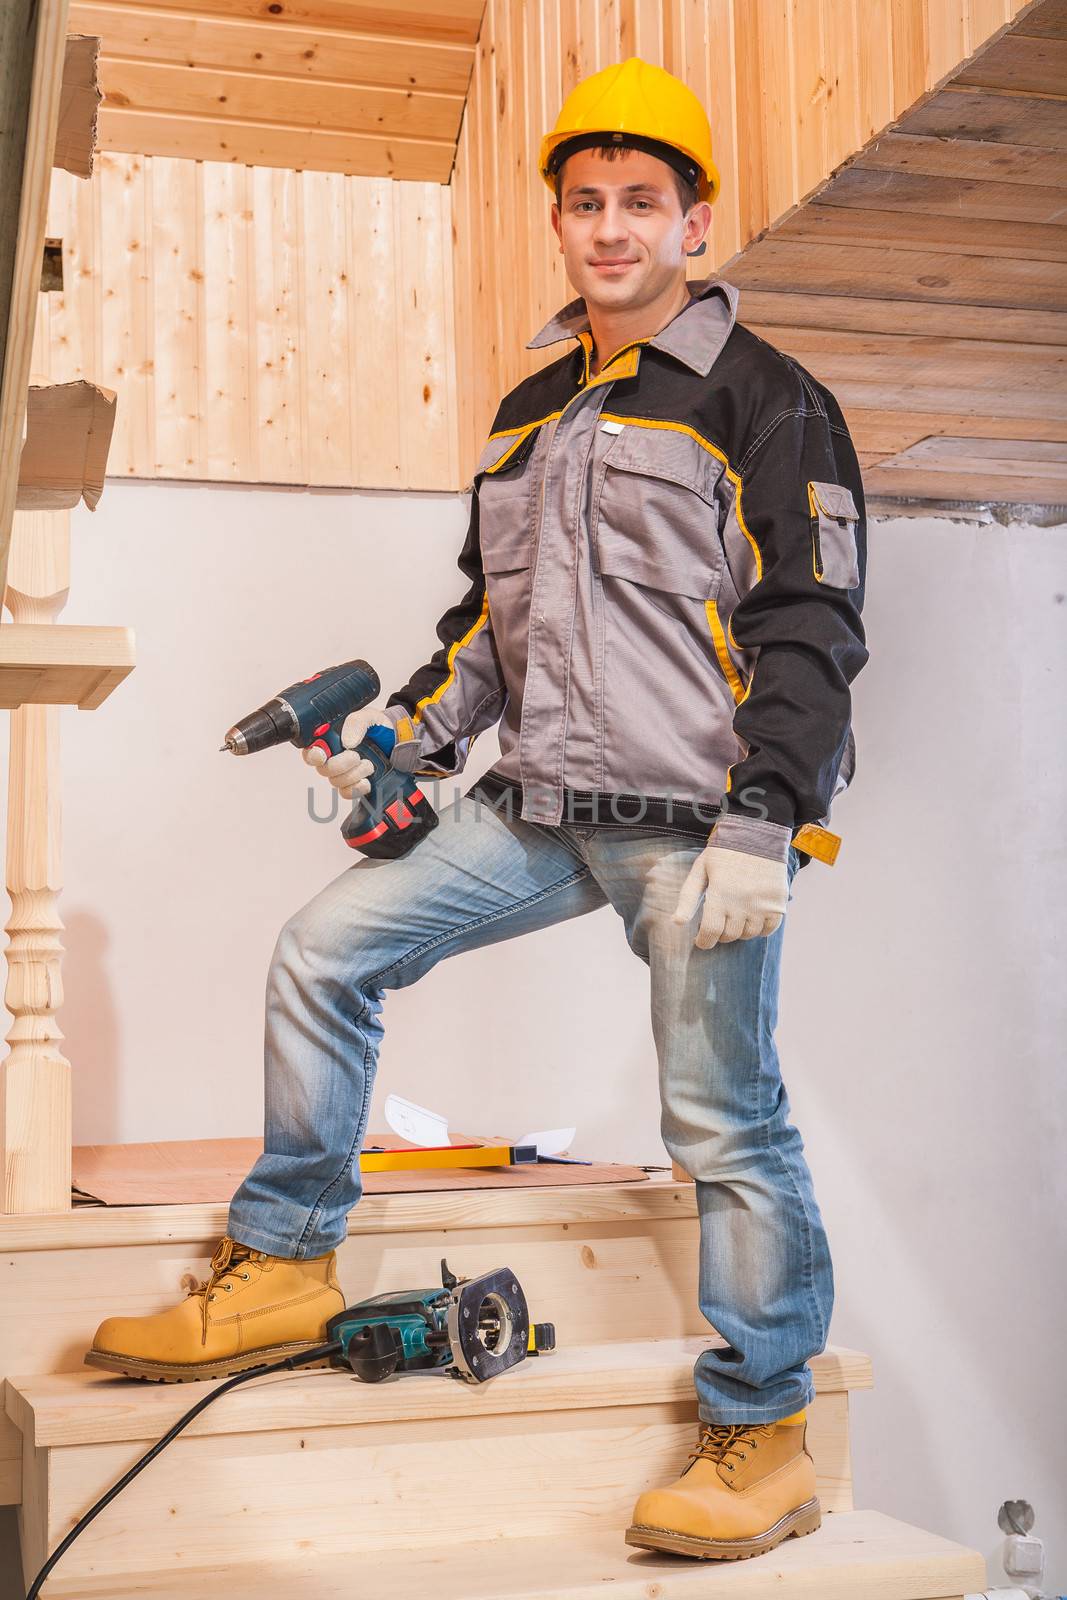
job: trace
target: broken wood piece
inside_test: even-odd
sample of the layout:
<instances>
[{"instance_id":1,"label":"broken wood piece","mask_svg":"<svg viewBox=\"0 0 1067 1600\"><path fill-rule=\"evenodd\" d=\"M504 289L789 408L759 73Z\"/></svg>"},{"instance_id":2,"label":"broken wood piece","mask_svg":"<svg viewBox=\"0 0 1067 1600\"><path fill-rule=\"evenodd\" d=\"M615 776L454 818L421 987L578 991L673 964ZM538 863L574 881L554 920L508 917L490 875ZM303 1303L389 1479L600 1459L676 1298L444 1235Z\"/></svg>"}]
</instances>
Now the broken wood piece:
<instances>
[{"instance_id":1,"label":"broken wood piece","mask_svg":"<svg viewBox=\"0 0 1067 1600\"><path fill-rule=\"evenodd\" d=\"M115 414L115 393L81 379L72 383L29 387L26 432L18 480L17 505L19 509L57 510L71 508L82 498L91 511L96 507L102 492Z\"/></svg>"},{"instance_id":2,"label":"broken wood piece","mask_svg":"<svg viewBox=\"0 0 1067 1600\"><path fill-rule=\"evenodd\" d=\"M64 169L82 179L92 175L96 138L98 110L102 98L98 76L98 60L101 42L97 36L71 35L67 37L53 165Z\"/></svg>"}]
</instances>

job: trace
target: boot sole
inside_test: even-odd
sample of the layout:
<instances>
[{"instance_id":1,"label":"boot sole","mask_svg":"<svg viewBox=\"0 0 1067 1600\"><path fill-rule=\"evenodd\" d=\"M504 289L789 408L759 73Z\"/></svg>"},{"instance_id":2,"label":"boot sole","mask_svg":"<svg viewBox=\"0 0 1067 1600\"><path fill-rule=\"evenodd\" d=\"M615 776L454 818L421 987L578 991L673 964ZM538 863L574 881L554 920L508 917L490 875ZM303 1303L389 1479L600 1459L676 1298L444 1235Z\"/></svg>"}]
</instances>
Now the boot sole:
<instances>
[{"instance_id":1,"label":"boot sole","mask_svg":"<svg viewBox=\"0 0 1067 1600\"><path fill-rule=\"evenodd\" d=\"M128 1377L159 1382L187 1382L231 1376L261 1364L313 1349L320 1340L277 1345L243 1352L236 1356L201 1363L171 1364L125 1356L114 1352L91 1350L83 1357L85 1365ZM329 1365L329 1357L310 1365L304 1371Z\"/></svg>"},{"instance_id":2,"label":"boot sole","mask_svg":"<svg viewBox=\"0 0 1067 1600\"><path fill-rule=\"evenodd\" d=\"M634 1524L626 1531L625 1542L635 1547L708 1559L738 1560L768 1552L789 1537L806 1535L815 1532L821 1524L821 1505L817 1498L793 1509L763 1534L734 1540L707 1539L681 1534L672 1530Z\"/></svg>"}]
</instances>

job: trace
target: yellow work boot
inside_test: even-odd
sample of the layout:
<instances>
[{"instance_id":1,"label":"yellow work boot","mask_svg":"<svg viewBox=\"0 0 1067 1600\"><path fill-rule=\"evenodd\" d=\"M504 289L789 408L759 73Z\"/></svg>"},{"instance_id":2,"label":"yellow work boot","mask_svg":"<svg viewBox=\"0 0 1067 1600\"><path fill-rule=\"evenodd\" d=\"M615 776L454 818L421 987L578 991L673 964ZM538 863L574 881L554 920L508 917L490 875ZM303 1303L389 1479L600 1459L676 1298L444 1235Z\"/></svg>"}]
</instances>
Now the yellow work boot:
<instances>
[{"instance_id":1,"label":"yellow work boot","mask_svg":"<svg viewBox=\"0 0 1067 1600\"><path fill-rule=\"evenodd\" d=\"M185 1300L162 1314L107 1319L99 1326L84 1364L132 1377L174 1382L227 1376L266 1361L302 1352L326 1340L326 1321L345 1307L333 1250L317 1258L292 1260L266 1254L224 1236L211 1260L209 1280L190 1291Z\"/></svg>"},{"instance_id":2,"label":"yellow work boot","mask_svg":"<svg viewBox=\"0 0 1067 1600\"><path fill-rule=\"evenodd\" d=\"M821 1521L814 1464L806 1446L806 1410L772 1423L702 1425L698 1444L680 1478L666 1487L644 1493L637 1502L625 1542L638 1547L707 1558L740 1559L769 1551L788 1536L815 1532Z\"/></svg>"}]
</instances>

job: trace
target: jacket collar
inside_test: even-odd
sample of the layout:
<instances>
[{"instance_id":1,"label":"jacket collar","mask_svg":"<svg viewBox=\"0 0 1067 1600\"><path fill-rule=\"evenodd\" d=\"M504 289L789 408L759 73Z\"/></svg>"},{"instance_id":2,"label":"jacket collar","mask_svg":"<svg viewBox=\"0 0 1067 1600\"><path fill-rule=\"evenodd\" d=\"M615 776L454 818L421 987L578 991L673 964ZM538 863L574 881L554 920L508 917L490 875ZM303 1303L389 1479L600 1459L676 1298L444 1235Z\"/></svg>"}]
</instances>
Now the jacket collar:
<instances>
[{"instance_id":1,"label":"jacket collar","mask_svg":"<svg viewBox=\"0 0 1067 1600\"><path fill-rule=\"evenodd\" d=\"M692 299L658 333L644 342L676 358L704 377L708 375L734 323L740 292L738 288L713 275L686 283ZM578 297L560 309L526 345L528 349L540 348L591 330L584 297Z\"/></svg>"}]
</instances>

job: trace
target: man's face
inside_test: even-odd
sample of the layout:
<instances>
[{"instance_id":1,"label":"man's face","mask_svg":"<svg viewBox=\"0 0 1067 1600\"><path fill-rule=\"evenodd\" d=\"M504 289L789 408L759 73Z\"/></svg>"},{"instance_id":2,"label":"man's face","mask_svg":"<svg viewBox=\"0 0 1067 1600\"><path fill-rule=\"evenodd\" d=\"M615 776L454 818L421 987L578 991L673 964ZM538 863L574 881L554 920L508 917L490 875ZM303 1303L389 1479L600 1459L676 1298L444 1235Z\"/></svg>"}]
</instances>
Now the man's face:
<instances>
[{"instance_id":1,"label":"man's face","mask_svg":"<svg viewBox=\"0 0 1067 1600\"><path fill-rule=\"evenodd\" d=\"M551 222L562 245L567 275L578 294L604 311L635 309L654 301L685 275L685 256L703 239L712 218L709 204L700 202L684 217L673 172L669 164L646 152L626 146L623 154L610 159L589 148L567 157L562 170L561 204L552 203Z\"/></svg>"}]
</instances>

